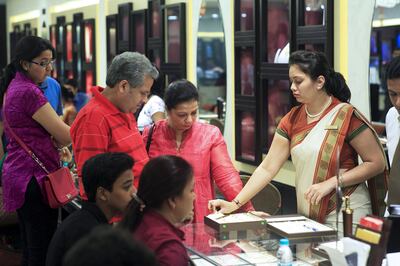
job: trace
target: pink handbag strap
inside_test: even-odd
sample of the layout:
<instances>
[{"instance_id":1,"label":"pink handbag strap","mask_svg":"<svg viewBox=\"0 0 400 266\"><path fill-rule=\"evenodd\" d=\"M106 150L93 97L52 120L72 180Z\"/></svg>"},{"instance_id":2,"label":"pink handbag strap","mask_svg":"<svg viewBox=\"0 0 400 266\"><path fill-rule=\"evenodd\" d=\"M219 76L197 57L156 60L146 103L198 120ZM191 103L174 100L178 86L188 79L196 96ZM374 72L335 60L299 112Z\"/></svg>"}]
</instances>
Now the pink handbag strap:
<instances>
[{"instance_id":1,"label":"pink handbag strap","mask_svg":"<svg viewBox=\"0 0 400 266\"><path fill-rule=\"evenodd\" d=\"M7 127L10 132L12 136L19 144L30 156L45 172L47 174L49 174L50 173L44 165L31 149L15 134L14 130L10 127L6 118L4 107L5 107L6 93L4 94L3 105L3 116L4 126Z\"/></svg>"}]
</instances>

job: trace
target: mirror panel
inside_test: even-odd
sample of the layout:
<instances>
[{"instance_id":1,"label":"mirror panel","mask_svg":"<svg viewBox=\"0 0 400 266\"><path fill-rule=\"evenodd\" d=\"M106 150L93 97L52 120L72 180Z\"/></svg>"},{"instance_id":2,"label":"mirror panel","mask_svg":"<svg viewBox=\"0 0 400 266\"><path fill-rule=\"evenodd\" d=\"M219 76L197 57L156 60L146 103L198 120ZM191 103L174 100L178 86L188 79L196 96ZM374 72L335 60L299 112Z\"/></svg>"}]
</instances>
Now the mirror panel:
<instances>
[{"instance_id":1,"label":"mirror panel","mask_svg":"<svg viewBox=\"0 0 400 266\"><path fill-rule=\"evenodd\" d=\"M385 67L387 63L391 61L393 57L400 55L400 4L391 5L389 6L383 1L377 1L374 12L373 19L370 42L370 55L369 70L370 74L369 78L370 90L370 97L371 119L372 121L385 123L386 114L392 106L387 91L386 80L384 79Z\"/></svg>"},{"instance_id":2,"label":"mirror panel","mask_svg":"<svg viewBox=\"0 0 400 266\"><path fill-rule=\"evenodd\" d=\"M223 118L224 114L221 110L218 117L218 109L217 98L221 101L226 101L226 61L225 38L219 0L203 0L201 4L200 10L197 46L197 85L199 90L200 102L200 118L208 120L215 117Z\"/></svg>"}]
</instances>

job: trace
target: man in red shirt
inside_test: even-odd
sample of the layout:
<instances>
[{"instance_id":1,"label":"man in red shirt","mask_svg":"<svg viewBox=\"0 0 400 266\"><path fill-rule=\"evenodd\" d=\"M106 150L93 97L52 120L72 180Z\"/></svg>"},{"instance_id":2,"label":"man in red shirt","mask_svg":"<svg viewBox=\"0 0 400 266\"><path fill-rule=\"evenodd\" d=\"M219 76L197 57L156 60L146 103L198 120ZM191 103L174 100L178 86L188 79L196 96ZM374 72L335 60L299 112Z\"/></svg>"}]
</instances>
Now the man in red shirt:
<instances>
[{"instance_id":1,"label":"man in red shirt","mask_svg":"<svg viewBox=\"0 0 400 266\"><path fill-rule=\"evenodd\" d=\"M115 57L108 69L106 80L106 88L102 88L98 86L92 88L93 98L80 111L71 127L71 135L74 153L78 171L80 192L82 197L86 198L81 180L81 173L82 167L86 160L97 154L107 152L124 152L131 156L134 160L133 175L134 173L134 185L137 187L141 171L143 167L148 161L148 156L133 114L137 109L147 98L154 80L157 79L159 74L157 70L145 56L136 52L125 52Z\"/></svg>"}]
</instances>

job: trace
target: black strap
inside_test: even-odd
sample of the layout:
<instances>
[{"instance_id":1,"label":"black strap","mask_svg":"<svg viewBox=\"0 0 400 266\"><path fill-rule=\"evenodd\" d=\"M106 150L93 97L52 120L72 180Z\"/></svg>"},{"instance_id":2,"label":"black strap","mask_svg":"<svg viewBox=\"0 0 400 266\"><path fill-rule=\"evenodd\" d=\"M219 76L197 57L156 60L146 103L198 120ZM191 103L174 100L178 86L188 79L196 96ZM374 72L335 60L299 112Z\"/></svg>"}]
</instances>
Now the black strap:
<instances>
[{"instance_id":1,"label":"black strap","mask_svg":"<svg viewBox=\"0 0 400 266\"><path fill-rule=\"evenodd\" d=\"M149 132L146 144L146 150L149 155L149 150L152 138L153 132L155 127L155 123L154 122L149 131Z\"/></svg>"}]
</instances>

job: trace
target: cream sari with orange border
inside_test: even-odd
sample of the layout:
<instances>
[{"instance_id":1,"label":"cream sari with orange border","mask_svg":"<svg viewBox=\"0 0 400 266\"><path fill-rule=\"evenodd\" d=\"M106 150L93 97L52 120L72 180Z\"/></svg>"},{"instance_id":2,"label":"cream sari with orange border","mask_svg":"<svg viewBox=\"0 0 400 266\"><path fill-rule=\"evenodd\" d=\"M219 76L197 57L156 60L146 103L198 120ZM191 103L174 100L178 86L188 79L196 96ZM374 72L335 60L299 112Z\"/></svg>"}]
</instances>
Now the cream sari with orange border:
<instances>
[{"instance_id":1,"label":"cream sari with orange border","mask_svg":"<svg viewBox=\"0 0 400 266\"><path fill-rule=\"evenodd\" d=\"M337 165L336 153L341 150L348 132L351 117L354 113L368 125L370 125L355 108L349 104L345 103L340 103L334 107L309 131L300 132L293 136L291 140L291 152L292 160L296 170L296 183L297 211L301 214L323 223L327 223L331 224L335 219L335 214L336 202L335 191L333 191L322 199L320 203L316 205L312 205L307 202L304 195L308 188L313 184L322 182L336 175ZM344 195L350 196L351 207L354 211L354 221L358 222L359 218L371 213L371 203L369 194L365 182L357 185L346 187L343 192ZM344 172L348 169L341 169L340 172Z\"/></svg>"}]
</instances>

